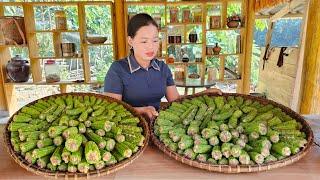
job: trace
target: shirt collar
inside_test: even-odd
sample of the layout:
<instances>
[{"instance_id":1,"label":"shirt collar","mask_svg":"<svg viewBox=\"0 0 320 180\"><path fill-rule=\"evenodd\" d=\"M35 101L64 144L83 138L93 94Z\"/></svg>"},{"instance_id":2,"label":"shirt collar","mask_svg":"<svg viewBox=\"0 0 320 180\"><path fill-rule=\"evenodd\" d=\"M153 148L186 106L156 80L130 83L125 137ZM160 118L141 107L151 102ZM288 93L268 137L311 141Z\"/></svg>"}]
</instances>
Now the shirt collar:
<instances>
[{"instance_id":1,"label":"shirt collar","mask_svg":"<svg viewBox=\"0 0 320 180\"><path fill-rule=\"evenodd\" d=\"M141 68L142 68L138 63L135 58L135 57L131 55L127 57L128 62L129 66L130 72L133 73ZM160 71L160 68L155 59L152 59L150 65L152 67L156 70Z\"/></svg>"}]
</instances>

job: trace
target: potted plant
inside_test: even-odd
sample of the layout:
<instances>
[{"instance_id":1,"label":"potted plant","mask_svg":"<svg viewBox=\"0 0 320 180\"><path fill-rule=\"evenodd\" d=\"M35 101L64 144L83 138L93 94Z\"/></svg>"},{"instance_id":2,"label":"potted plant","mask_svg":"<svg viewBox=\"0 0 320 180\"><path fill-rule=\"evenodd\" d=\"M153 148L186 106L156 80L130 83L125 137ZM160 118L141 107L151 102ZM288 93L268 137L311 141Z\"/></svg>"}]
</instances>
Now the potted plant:
<instances>
[{"instance_id":1,"label":"potted plant","mask_svg":"<svg viewBox=\"0 0 320 180\"><path fill-rule=\"evenodd\" d=\"M234 14L236 15L229 16L227 19L227 26L230 28L236 28L240 26L241 24L241 19L240 15Z\"/></svg>"}]
</instances>

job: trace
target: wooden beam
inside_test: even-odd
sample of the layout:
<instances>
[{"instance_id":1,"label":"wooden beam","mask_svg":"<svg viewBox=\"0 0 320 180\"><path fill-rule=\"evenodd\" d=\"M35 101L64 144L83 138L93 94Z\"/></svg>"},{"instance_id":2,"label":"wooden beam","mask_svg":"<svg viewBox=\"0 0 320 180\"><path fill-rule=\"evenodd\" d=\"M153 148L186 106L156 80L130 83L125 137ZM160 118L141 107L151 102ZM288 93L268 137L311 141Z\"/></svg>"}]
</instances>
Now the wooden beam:
<instances>
[{"instance_id":1,"label":"wooden beam","mask_svg":"<svg viewBox=\"0 0 320 180\"><path fill-rule=\"evenodd\" d=\"M29 4L24 4L23 6L24 16L25 26L29 28L26 28L27 37L29 54L30 58L30 62L33 80L33 82L38 82L42 81L42 73L40 63L40 61L34 58L39 56L38 49L37 38L35 33L33 33L35 30L35 20L33 6Z\"/></svg>"},{"instance_id":2,"label":"wooden beam","mask_svg":"<svg viewBox=\"0 0 320 180\"><path fill-rule=\"evenodd\" d=\"M119 59L124 57L127 55L126 50L126 43L127 45L126 38L127 40L125 33L126 35L125 31L126 31L124 27L126 27L125 22L125 18L127 18L128 17L124 17L124 1L122 0L118 0L114 2L115 16L116 22L115 20L116 33L117 51L117 59Z\"/></svg>"},{"instance_id":3,"label":"wooden beam","mask_svg":"<svg viewBox=\"0 0 320 180\"><path fill-rule=\"evenodd\" d=\"M300 18L304 17L304 14L303 13L289 13L285 15L281 18L293 18L302 17ZM256 17L254 18L259 19L268 19L272 17L272 15L256 15Z\"/></svg>"},{"instance_id":4,"label":"wooden beam","mask_svg":"<svg viewBox=\"0 0 320 180\"><path fill-rule=\"evenodd\" d=\"M0 93L0 110L8 111L10 116L11 115L12 115L17 108L17 101L16 99L14 85L5 85L5 81L7 80L6 69L6 67L5 69L7 63L11 58L10 51L8 47L0 47ZM0 4L0 16L3 16L4 14L4 6L1 6Z\"/></svg>"},{"instance_id":5,"label":"wooden beam","mask_svg":"<svg viewBox=\"0 0 320 180\"><path fill-rule=\"evenodd\" d=\"M299 57L298 57L296 74L295 83L293 92L293 96L291 104L291 109L299 113L300 112L300 108L302 96L302 92L304 83L305 75L305 70L304 65L305 57L304 59L305 53L307 30L308 11L308 4L306 4L305 7L303 19L303 22L301 28L302 30L300 36L301 37L300 44Z\"/></svg>"},{"instance_id":6,"label":"wooden beam","mask_svg":"<svg viewBox=\"0 0 320 180\"><path fill-rule=\"evenodd\" d=\"M88 49L88 45L86 41L86 37L87 33L86 31L87 29L86 25L85 12L85 5L80 3L78 5L78 10L79 26L80 38L80 42L82 50L83 59L84 81L87 83L91 82L90 65L90 59Z\"/></svg>"},{"instance_id":7,"label":"wooden beam","mask_svg":"<svg viewBox=\"0 0 320 180\"><path fill-rule=\"evenodd\" d=\"M226 1L224 1L220 4L222 5L221 8L221 14L222 24L222 28L225 28L227 24L227 10L228 2Z\"/></svg>"},{"instance_id":8,"label":"wooden beam","mask_svg":"<svg viewBox=\"0 0 320 180\"><path fill-rule=\"evenodd\" d=\"M289 13L290 11L298 6L304 2L300 0L293 0L289 2L288 2L286 6L285 6L270 18L271 21L274 22L278 19Z\"/></svg>"},{"instance_id":9,"label":"wooden beam","mask_svg":"<svg viewBox=\"0 0 320 180\"><path fill-rule=\"evenodd\" d=\"M319 114L320 112L320 53L320 15L319 11L320 7L320 0L310 0L308 18L307 24L306 41L305 52L305 68L306 68L304 88L303 89L303 93L301 107L301 114Z\"/></svg>"},{"instance_id":10,"label":"wooden beam","mask_svg":"<svg viewBox=\"0 0 320 180\"><path fill-rule=\"evenodd\" d=\"M253 39L253 35L255 24L255 13L254 15L255 0L248 0L247 10L246 25L246 37L245 42L246 40L245 46L245 50L243 51L244 55L244 59L242 71L242 77L240 82L242 82L242 89L240 92L245 94L249 94L250 92L250 85L251 67L252 51Z\"/></svg>"}]
</instances>

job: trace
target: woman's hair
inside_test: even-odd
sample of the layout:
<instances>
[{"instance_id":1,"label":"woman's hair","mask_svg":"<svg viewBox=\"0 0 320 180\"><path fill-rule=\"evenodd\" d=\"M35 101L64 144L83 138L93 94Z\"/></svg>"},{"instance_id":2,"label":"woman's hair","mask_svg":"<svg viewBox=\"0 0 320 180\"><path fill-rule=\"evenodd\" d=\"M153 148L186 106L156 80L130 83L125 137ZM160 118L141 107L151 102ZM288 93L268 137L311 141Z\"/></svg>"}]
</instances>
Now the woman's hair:
<instances>
[{"instance_id":1,"label":"woman's hair","mask_svg":"<svg viewBox=\"0 0 320 180\"><path fill-rule=\"evenodd\" d=\"M132 38L134 38L136 34L136 33L141 27L150 25L151 24L158 28L158 25L154 19L149 15L145 13L141 13L134 16L129 20L127 28L127 34Z\"/></svg>"},{"instance_id":2,"label":"woman's hair","mask_svg":"<svg viewBox=\"0 0 320 180\"><path fill-rule=\"evenodd\" d=\"M141 14L137 14L130 19L128 23L127 30L127 34L132 38L134 38L137 32L141 27L150 25L151 24L158 28L158 25L154 19L149 15L145 13L139 13ZM130 55L134 55L134 51L131 47L130 51Z\"/></svg>"}]
</instances>

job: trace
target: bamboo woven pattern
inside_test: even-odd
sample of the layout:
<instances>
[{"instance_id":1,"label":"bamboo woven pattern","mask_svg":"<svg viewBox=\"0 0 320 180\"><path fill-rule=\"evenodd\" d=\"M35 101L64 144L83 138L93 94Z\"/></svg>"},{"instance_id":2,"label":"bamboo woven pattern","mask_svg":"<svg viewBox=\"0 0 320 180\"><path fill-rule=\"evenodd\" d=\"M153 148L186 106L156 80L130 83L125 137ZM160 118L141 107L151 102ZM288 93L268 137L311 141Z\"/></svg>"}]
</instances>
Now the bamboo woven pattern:
<instances>
[{"instance_id":1,"label":"bamboo woven pattern","mask_svg":"<svg viewBox=\"0 0 320 180\"><path fill-rule=\"evenodd\" d=\"M148 124L144 118L140 115L138 115L136 111L132 107L127 104L123 102L110 97L99 94L89 93L65 93L61 94L51 95L54 97L62 96L70 94L73 96L83 96L87 95L92 96L106 100L110 102L116 102L122 105L136 117L138 117L140 120L139 126L143 128L143 134L145 137L144 143L134 155L129 158L122 161L113 165L109 166L99 170L90 171L87 173L83 173L75 172L77 173L63 172L53 172L47 169L42 169L34 165L30 164L18 153L14 151L10 139L10 132L8 131L8 127L12 120L14 115L18 113L20 110L13 114L6 125L4 135L4 139L7 149L7 150L10 155L20 166L33 173L44 176L47 178L76 178L87 179L91 177L98 177L107 175L116 172L116 171L125 167L130 164L141 155L146 148L148 144L150 133L148 128ZM48 96L41 99L46 100L52 96ZM30 103L27 105L33 105L36 101Z\"/></svg>"},{"instance_id":2,"label":"bamboo woven pattern","mask_svg":"<svg viewBox=\"0 0 320 180\"><path fill-rule=\"evenodd\" d=\"M228 173L241 173L256 172L265 171L277 168L286 166L295 162L299 160L307 154L310 150L314 140L313 132L308 124L301 116L290 109L280 104L273 101L258 97L234 93L226 93L221 96L227 97L230 96L241 96L245 99L250 99L259 102L263 104L271 104L282 109L284 112L301 123L303 127L302 131L306 133L307 137L307 143L305 147L298 153L294 155L278 161L274 162L261 164L251 165L239 165L235 166L225 165L216 165L205 163L190 159L170 150L169 148L164 145L154 133L154 124L156 120L151 122L150 124L151 138L154 144L167 155L173 158L178 161L191 166L206 170L215 172ZM213 96L217 96L217 94L207 93L200 93L202 94L190 95L176 101L177 102L181 102L186 98L190 99L196 97L204 95ZM167 103L162 106L161 110L167 109L172 103Z\"/></svg>"}]
</instances>

